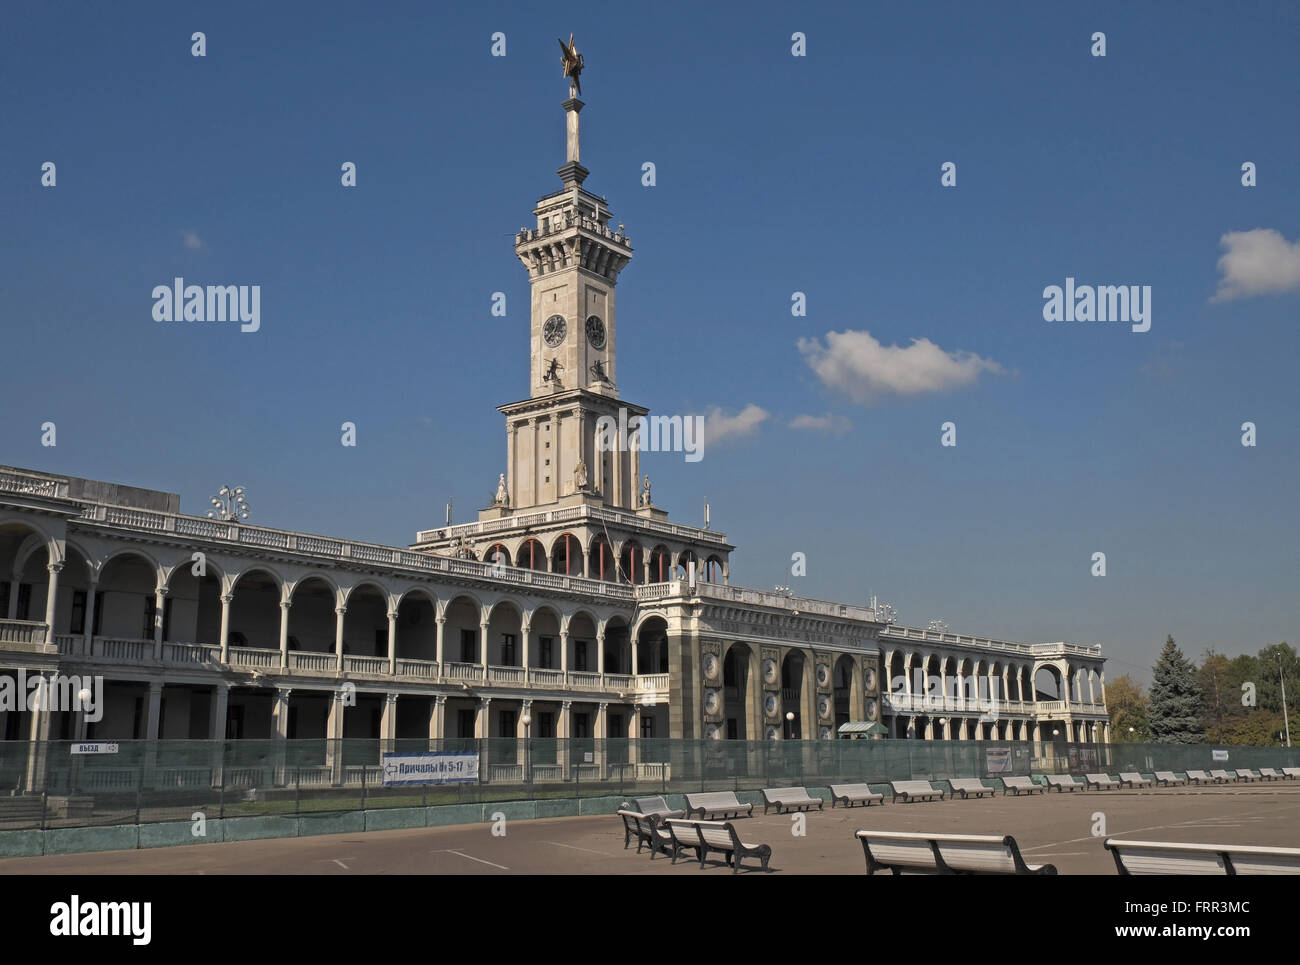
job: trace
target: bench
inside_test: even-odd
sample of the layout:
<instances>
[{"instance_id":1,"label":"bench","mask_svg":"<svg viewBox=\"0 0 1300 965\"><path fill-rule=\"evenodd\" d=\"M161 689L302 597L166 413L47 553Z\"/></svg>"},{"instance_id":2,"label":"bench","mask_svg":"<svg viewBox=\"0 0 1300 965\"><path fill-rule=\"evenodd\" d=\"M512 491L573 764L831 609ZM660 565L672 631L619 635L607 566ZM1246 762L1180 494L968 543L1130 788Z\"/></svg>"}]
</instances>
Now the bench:
<instances>
[{"instance_id":1,"label":"bench","mask_svg":"<svg viewBox=\"0 0 1300 965\"><path fill-rule=\"evenodd\" d=\"M617 812L624 823L625 841L624 847L627 848L634 837L637 841L637 854L641 853L643 847L649 847L652 859L657 851L671 852L671 839L659 828L657 820L654 816L628 810L622 809Z\"/></svg>"},{"instance_id":2,"label":"bench","mask_svg":"<svg viewBox=\"0 0 1300 965\"><path fill-rule=\"evenodd\" d=\"M1022 793L1046 792L1048 786L1033 781L1031 777L1023 776L1010 776L1001 778L1004 790L1004 797L1006 792L1013 792L1017 796Z\"/></svg>"},{"instance_id":3,"label":"bench","mask_svg":"<svg viewBox=\"0 0 1300 965\"><path fill-rule=\"evenodd\" d=\"M1098 789L1105 789L1118 788L1122 785L1103 773L1085 774L1086 784L1090 787L1094 787Z\"/></svg>"},{"instance_id":4,"label":"bench","mask_svg":"<svg viewBox=\"0 0 1300 965\"><path fill-rule=\"evenodd\" d=\"M1154 771L1155 781L1164 786L1185 785L1189 783L1189 779L1186 777L1179 778L1173 771Z\"/></svg>"},{"instance_id":5,"label":"bench","mask_svg":"<svg viewBox=\"0 0 1300 965\"><path fill-rule=\"evenodd\" d=\"M1273 768L1260 767L1258 771L1261 778L1270 781L1284 779L1285 775Z\"/></svg>"},{"instance_id":6,"label":"bench","mask_svg":"<svg viewBox=\"0 0 1300 965\"><path fill-rule=\"evenodd\" d=\"M691 818L693 814L698 813L701 819L729 818L743 815L748 816L752 815L753 805L739 802L733 791L685 794L686 818Z\"/></svg>"},{"instance_id":7,"label":"bench","mask_svg":"<svg viewBox=\"0 0 1300 965\"><path fill-rule=\"evenodd\" d=\"M1239 778L1222 769L1210 770L1210 776L1217 782L1225 782L1223 783L1235 782Z\"/></svg>"},{"instance_id":8,"label":"bench","mask_svg":"<svg viewBox=\"0 0 1300 965\"><path fill-rule=\"evenodd\" d=\"M1059 793L1068 790L1072 791L1080 789L1086 789L1087 785L1079 782L1071 775L1067 774L1065 775L1047 775L1046 779L1049 789L1055 788Z\"/></svg>"},{"instance_id":9,"label":"bench","mask_svg":"<svg viewBox=\"0 0 1300 965\"><path fill-rule=\"evenodd\" d=\"M783 809L790 811L796 810L800 811L811 810L814 805L820 810L824 808L824 800L810 796L806 788L797 787L763 789L761 793L764 801L764 814L768 814L769 808L776 807L778 815L783 813Z\"/></svg>"},{"instance_id":10,"label":"bench","mask_svg":"<svg viewBox=\"0 0 1300 965\"><path fill-rule=\"evenodd\" d=\"M906 801L919 800L929 800L936 797L943 801L945 791L937 790L927 781L921 780L890 782L894 803L901 797Z\"/></svg>"},{"instance_id":11,"label":"bench","mask_svg":"<svg viewBox=\"0 0 1300 965\"><path fill-rule=\"evenodd\" d=\"M1300 848L1268 848L1264 847L1135 841L1111 838L1104 841L1105 846L1112 854L1119 874L1225 875L1300 874Z\"/></svg>"},{"instance_id":12,"label":"bench","mask_svg":"<svg viewBox=\"0 0 1300 965\"><path fill-rule=\"evenodd\" d=\"M1119 772L1120 784L1135 788L1152 786L1152 781L1143 777L1139 772Z\"/></svg>"},{"instance_id":13,"label":"bench","mask_svg":"<svg viewBox=\"0 0 1300 965\"><path fill-rule=\"evenodd\" d=\"M1283 767L1282 770L1284 776L1288 779L1295 779L1300 778L1300 767Z\"/></svg>"},{"instance_id":14,"label":"bench","mask_svg":"<svg viewBox=\"0 0 1300 965\"><path fill-rule=\"evenodd\" d=\"M659 820L670 818L681 817L684 813L681 809L670 809L664 797L660 796L634 798L633 802L636 811L642 814L655 816Z\"/></svg>"},{"instance_id":15,"label":"bench","mask_svg":"<svg viewBox=\"0 0 1300 965\"><path fill-rule=\"evenodd\" d=\"M843 802L846 807L851 807L855 804L861 804L867 806L874 802L884 803L883 794L872 792L868 784L851 784L849 785L829 785L832 796L832 808L836 807L836 802Z\"/></svg>"},{"instance_id":16,"label":"bench","mask_svg":"<svg viewBox=\"0 0 1300 965\"><path fill-rule=\"evenodd\" d=\"M985 786L980 779L950 779L949 783L953 793L960 793L964 800L971 795L981 797L985 794L994 795L995 789Z\"/></svg>"},{"instance_id":17,"label":"bench","mask_svg":"<svg viewBox=\"0 0 1300 965\"><path fill-rule=\"evenodd\" d=\"M1253 782L1259 779L1259 775L1255 774L1251 769L1245 768L1240 768L1235 770L1236 778L1249 782Z\"/></svg>"},{"instance_id":18,"label":"bench","mask_svg":"<svg viewBox=\"0 0 1300 965\"><path fill-rule=\"evenodd\" d=\"M1188 780L1194 783L1198 786L1203 783L1217 783L1217 780L1211 776L1208 772L1201 770L1188 770L1186 773Z\"/></svg>"},{"instance_id":19,"label":"bench","mask_svg":"<svg viewBox=\"0 0 1300 965\"><path fill-rule=\"evenodd\" d=\"M771 847L765 844L751 844L742 842L732 822L690 821L679 819L670 819L666 822L671 829L674 840L681 840L684 846L692 846L685 843L693 832L695 839L695 847L702 867L711 851L726 855L726 864L731 866L733 874L738 873L742 859L746 857L758 857L764 871L769 870L768 865L771 855Z\"/></svg>"},{"instance_id":20,"label":"bench","mask_svg":"<svg viewBox=\"0 0 1300 965\"><path fill-rule=\"evenodd\" d=\"M682 819L666 819L664 825L669 837L669 848L673 865L684 849L694 852L694 857L699 858L701 845L698 832L693 821Z\"/></svg>"},{"instance_id":21,"label":"bench","mask_svg":"<svg viewBox=\"0 0 1300 965\"><path fill-rule=\"evenodd\" d=\"M1017 844L1012 836L932 834L857 830L856 835L862 845L869 875L885 869L898 876L905 870L934 874L1056 874L1056 868L1050 864L1028 865L1021 855Z\"/></svg>"}]
</instances>

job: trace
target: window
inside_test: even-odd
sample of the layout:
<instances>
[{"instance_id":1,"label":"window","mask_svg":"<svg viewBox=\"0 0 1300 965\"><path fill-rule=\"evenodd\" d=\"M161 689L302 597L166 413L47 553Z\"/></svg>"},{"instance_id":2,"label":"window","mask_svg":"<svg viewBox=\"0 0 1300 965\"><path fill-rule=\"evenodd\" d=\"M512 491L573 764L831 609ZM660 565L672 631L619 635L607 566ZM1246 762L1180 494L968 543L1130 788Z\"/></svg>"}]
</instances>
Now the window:
<instances>
[{"instance_id":1,"label":"window","mask_svg":"<svg viewBox=\"0 0 1300 965\"><path fill-rule=\"evenodd\" d=\"M574 670L583 672L587 671L587 641L583 640L576 640L574 648Z\"/></svg>"},{"instance_id":2,"label":"window","mask_svg":"<svg viewBox=\"0 0 1300 965\"><path fill-rule=\"evenodd\" d=\"M87 600L87 592L82 590L74 590L70 620L69 632L73 634L85 634L85 620Z\"/></svg>"},{"instance_id":3,"label":"window","mask_svg":"<svg viewBox=\"0 0 1300 965\"><path fill-rule=\"evenodd\" d=\"M512 710L502 710L499 715L499 727L498 736L502 738L516 738L517 734L516 712Z\"/></svg>"},{"instance_id":4,"label":"window","mask_svg":"<svg viewBox=\"0 0 1300 965\"><path fill-rule=\"evenodd\" d=\"M553 668L553 650L554 638L544 636L539 639L540 650L539 657L539 666L548 669Z\"/></svg>"},{"instance_id":5,"label":"window","mask_svg":"<svg viewBox=\"0 0 1300 965\"><path fill-rule=\"evenodd\" d=\"M649 716L641 716L641 737L644 739L650 739L654 738L654 718Z\"/></svg>"},{"instance_id":6,"label":"window","mask_svg":"<svg viewBox=\"0 0 1300 965\"><path fill-rule=\"evenodd\" d=\"M475 713L474 709L461 709L457 711L458 731L458 736L462 738L470 738L474 737Z\"/></svg>"},{"instance_id":7,"label":"window","mask_svg":"<svg viewBox=\"0 0 1300 965\"><path fill-rule=\"evenodd\" d=\"M16 619L25 621L29 619L31 596L31 584L21 583L18 588Z\"/></svg>"},{"instance_id":8,"label":"window","mask_svg":"<svg viewBox=\"0 0 1300 965\"><path fill-rule=\"evenodd\" d=\"M589 728L589 714L585 713L573 713L573 737L577 739L584 739L590 737Z\"/></svg>"},{"instance_id":9,"label":"window","mask_svg":"<svg viewBox=\"0 0 1300 965\"><path fill-rule=\"evenodd\" d=\"M461 629L461 662L468 663L475 663L475 656L477 639L477 631L470 629Z\"/></svg>"},{"instance_id":10,"label":"window","mask_svg":"<svg viewBox=\"0 0 1300 965\"><path fill-rule=\"evenodd\" d=\"M502 664L506 666L514 666L516 663L516 647L517 637L513 634L502 634L501 651L501 656Z\"/></svg>"},{"instance_id":11,"label":"window","mask_svg":"<svg viewBox=\"0 0 1300 965\"><path fill-rule=\"evenodd\" d=\"M156 600L154 597L146 596L144 602L144 616L143 629L141 635L141 639L152 639L154 634L154 626L157 613Z\"/></svg>"},{"instance_id":12,"label":"window","mask_svg":"<svg viewBox=\"0 0 1300 965\"><path fill-rule=\"evenodd\" d=\"M165 598L164 602L163 625L163 639L166 640L170 639L170 624L174 600L170 596Z\"/></svg>"},{"instance_id":13,"label":"window","mask_svg":"<svg viewBox=\"0 0 1300 965\"><path fill-rule=\"evenodd\" d=\"M92 622L92 636L98 636L101 632L103 611L104 607L104 591L96 591L94 600L95 602L94 610L95 610Z\"/></svg>"},{"instance_id":14,"label":"window","mask_svg":"<svg viewBox=\"0 0 1300 965\"><path fill-rule=\"evenodd\" d=\"M0 619L7 619L9 610L10 590L11 584L8 582L0 582Z\"/></svg>"},{"instance_id":15,"label":"window","mask_svg":"<svg viewBox=\"0 0 1300 965\"><path fill-rule=\"evenodd\" d=\"M553 712L539 712L537 719L537 737L545 739L550 739L556 737L555 728L555 716Z\"/></svg>"}]
</instances>

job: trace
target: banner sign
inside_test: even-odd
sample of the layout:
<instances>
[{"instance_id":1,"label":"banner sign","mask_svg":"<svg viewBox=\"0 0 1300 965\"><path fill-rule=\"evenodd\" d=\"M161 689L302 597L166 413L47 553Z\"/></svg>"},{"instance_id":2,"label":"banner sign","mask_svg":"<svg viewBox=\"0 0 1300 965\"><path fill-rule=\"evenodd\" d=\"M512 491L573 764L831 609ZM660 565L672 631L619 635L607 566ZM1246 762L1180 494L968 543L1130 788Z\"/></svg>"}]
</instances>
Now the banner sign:
<instances>
[{"instance_id":1,"label":"banner sign","mask_svg":"<svg viewBox=\"0 0 1300 965\"><path fill-rule=\"evenodd\" d=\"M1229 752L1225 749L1212 749L1212 760L1216 762L1227 762L1229 759Z\"/></svg>"},{"instance_id":2,"label":"banner sign","mask_svg":"<svg viewBox=\"0 0 1300 965\"><path fill-rule=\"evenodd\" d=\"M386 753L382 755L383 765L383 786L395 786L453 783L477 783L479 779L479 757L477 752L418 752L414 753Z\"/></svg>"},{"instance_id":3,"label":"banner sign","mask_svg":"<svg viewBox=\"0 0 1300 965\"><path fill-rule=\"evenodd\" d=\"M82 742L80 743L74 743L71 747L71 753L75 755L82 754L117 754L119 751L119 743L92 742Z\"/></svg>"},{"instance_id":4,"label":"banner sign","mask_svg":"<svg viewBox=\"0 0 1300 965\"><path fill-rule=\"evenodd\" d=\"M1005 773L1011 771L1011 747L1002 747L1000 748L986 748L986 769L988 774Z\"/></svg>"}]
</instances>

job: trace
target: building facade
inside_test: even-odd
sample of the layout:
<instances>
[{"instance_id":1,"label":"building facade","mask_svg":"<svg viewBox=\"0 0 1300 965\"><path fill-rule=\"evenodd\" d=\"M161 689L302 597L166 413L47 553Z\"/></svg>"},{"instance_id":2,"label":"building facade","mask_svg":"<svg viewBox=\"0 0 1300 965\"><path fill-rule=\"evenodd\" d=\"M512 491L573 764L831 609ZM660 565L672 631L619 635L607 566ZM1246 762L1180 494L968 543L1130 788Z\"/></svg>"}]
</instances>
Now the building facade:
<instances>
[{"instance_id":1,"label":"building facade","mask_svg":"<svg viewBox=\"0 0 1300 965\"><path fill-rule=\"evenodd\" d=\"M531 283L530 395L500 407L506 421L506 461L494 497L473 522L421 530L406 548L369 544L183 513L175 494L14 468L0 468L0 677L37 674L104 678L102 715L51 707L0 709L0 737L6 740L91 739L545 738L830 739L844 722L881 722L891 738L1103 741L1108 735L1101 650L1060 643L1027 645L903 627L881 621L873 609L730 585L730 545L721 532L669 522L640 471L638 446L603 442L601 426L649 413L621 400L617 382L615 286L633 251L604 198L586 191L579 151L579 99L565 101L568 154L558 190L540 200L514 247Z\"/></svg>"}]
</instances>

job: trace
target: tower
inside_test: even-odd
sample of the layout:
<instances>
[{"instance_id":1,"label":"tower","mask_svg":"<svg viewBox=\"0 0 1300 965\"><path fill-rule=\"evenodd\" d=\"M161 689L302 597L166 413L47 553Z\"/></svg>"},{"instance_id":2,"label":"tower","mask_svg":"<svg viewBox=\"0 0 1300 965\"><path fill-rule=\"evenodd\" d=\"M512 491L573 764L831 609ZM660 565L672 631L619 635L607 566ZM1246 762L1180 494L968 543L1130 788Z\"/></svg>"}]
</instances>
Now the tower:
<instances>
[{"instance_id":1,"label":"tower","mask_svg":"<svg viewBox=\"0 0 1300 965\"><path fill-rule=\"evenodd\" d=\"M528 273L531 288L529 398L498 407L507 419L507 501L483 511L490 517L524 509L592 503L625 509L637 508L639 454L622 445L611 449L597 445L597 420L606 415L622 426L649 410L620 401L617 385L615 289L619 275L632 257L632 248L623 231L609 228L611 213L606 200L582 188L589 171L580 162L579 116L584 104L571 86L569 99L563 102L566 118L566 162L557 170L563 185L534 207L535 227L521 229L516 237L515 252Z\"/></svg>"}]
</instances>

